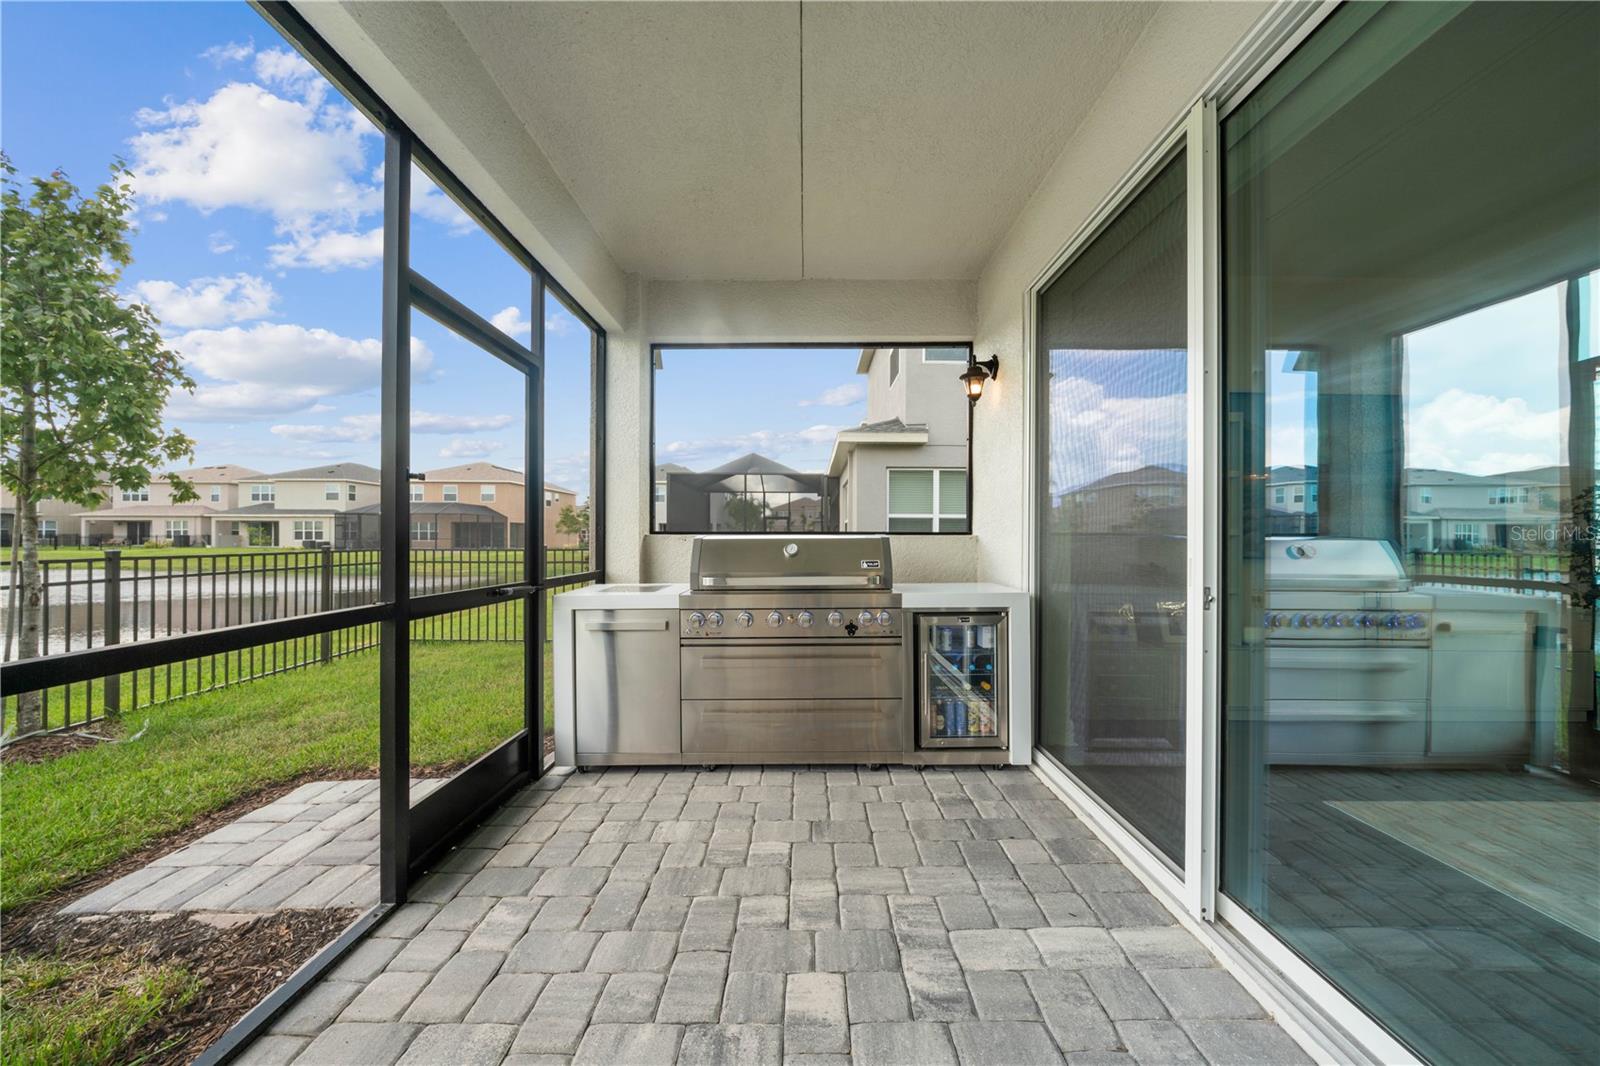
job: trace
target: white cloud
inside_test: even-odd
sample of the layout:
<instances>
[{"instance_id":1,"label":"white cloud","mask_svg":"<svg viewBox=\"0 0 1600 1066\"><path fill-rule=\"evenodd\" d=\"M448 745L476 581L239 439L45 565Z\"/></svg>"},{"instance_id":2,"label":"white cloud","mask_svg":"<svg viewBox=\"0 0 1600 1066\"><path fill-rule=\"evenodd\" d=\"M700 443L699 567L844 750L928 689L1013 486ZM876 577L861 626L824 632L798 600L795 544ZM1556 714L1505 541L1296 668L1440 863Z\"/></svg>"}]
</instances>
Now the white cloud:
<instances>
[{"instance_id":1,"label":"white cloud","mask_svg":"<svg viewBox=\"0 0 1600 1066\"><path fill-rule=\"evenodd\" d=\"M324 243L320 238L355 225L359 219L381 209L381 188L364 179L366 143L374 129L359 113L346 106L319 106L315 93L302 100L286 99L256 84L229 83L203 102L172 103L163 110L141 109L136 118L145 129L130 140L136 190L142 204L184 203L205 214L233 206L269 213L287 242L274 248L274 257L286 265L333 266L368 263L371 234L350 234Z\"/></svg>"},{"instance_id":2,"label":"white cloud","mask_svg":"<svg viewBox=\"0 0 1600 1066\"><path fill-rule=\"evenodd\" d=\"M147 129L131 140L140 197L151 202L186 202L205 214L225 207L241 206L269 212L282 224L299 225L323 217L352 218L381 208L381 190L358 179L365 155L364 137L371 131L364 120L351 109L321 109L277 96L259 85L230 83L203 102L190 101L161 110L143 109L136 118Z\"/></svg>"},{"instance_id":3,"label":"white cloud","mask_svg":"<svg viewBox=\"0 0 1600 1066\"><path fill-rule=\"evenodd\" d=\"M364 442L378 439L381 432L381 417L376 414L347 415L330 424L278 424L271 427L271 432L281 437L304 441L321 441ZM511 425L515 419L510 415L449 415L413 410L410 422L412 434L445 434L494 430Z\"/></svg>"},{"instance_id":4,"label":"white cloud","mask_svg":"<svg viewBox=\"0 0 1600 1066\"><path fill-rule=\"evenodd\" d=\"M858 382L850 382L826 390L817 398L798 401L798 405L803 407L816 406L843 407L858 403L866 398L866 387Z\"/></svg>"},{"instance_id":5,"label":"white cloud","mask_svg":"<svg viewBox=\"0 0 1600 1066\"><path fill-rule=\"evenodd\" d=\"M377 388L381 372L382 346L378 338L352 339L321 329L312 329L290 324L259 323L248 328L194 329L171 341L189 369L203 379L194 394L175 397L169 413L177 420L256 419L303 411L328 398ZM412 338L411 357L414 373L432 366L432 354L422 341Z\"/></svg>"},{"instance_id":6,"label":"white cloud","mask_svg":"<svg viewBox=\"0 0 1600 1066\"><path fill-rule=\"evenodd\" d=\"M478 229L477 223L452 199L443 192L420 167L414 165L412 169L411 207L413 215L435 222L445 227L451 236L462 236Z\"/></svg>"},{"instance_id":7,"label":"white cloud","mask_svg":"<svg viewBox=\"0 0 1600 1066\"><path fill-rule=\"evenodd\" d=\"M261 51L255 54L254 68L257 79L269 85L274 85L304 98L313 106L319 106L327 93L328 83L299 53L279 48Z\"/></svg>"},{"instance_id":8,"label":"white cloud","mask_svg":"<svg viewBox=\"0 0 1600 1066\"><path fill-rule=\"evenodd\" d=\"M575 332L580 326L576 319L567 311L561 309L555 313L546 316L544 326L547 335L562 336Z\"/></svg>"},{"instance_id":9,"label":"white cloud","mask_svg":"<svg viewBox=\"0 0 1600 1066\"><path fill-rule=\"evenodd\" d=\"M383 252L383 230L381 226L362 232L334 231L315 233L296 233L285 242L269 246L271 261L277 267L313 268L328 271L348 267L366 267L381 261Z\"/></svg>"},{"instance_id":10,"label":"white cloud","mask_svg":"<svg viewBox=\"0 0 1600 1066\"><path fill-rule=\"evenodd\" d=\"M713 438L671 441L657 448L657 461L673 462L695 469L709 469L748 453L755 452L803 472L818 472L825 463L833 442L839 432L852 427L820 424L793 431L758 431Z\"/></svg>"},{"instance_id":11,"label":"white cloud","mask_svg":"<svg viewBox=\"0 0 1600 1066\"><path fill-rule=\"evenodd\" d=\"M467 432L478 432L501 429L511 425L517 419L511 415L449 415L415 411L411 417L411 428L413 433L437 434Z\"/></svg>"},{"instance_id":12,"label":"white cloud","mask_svg":"<svg viewBox=\"0 0 1600 1066\"><path fill-rule=\"evenodd\" d=\"M494 314L490 319L491 324L511 337L520 338L531 336L531 324L520 307L509 306Z\"/></svg>"},{"instance_id":13,"label":"white cloud","mask_svg":"<svg viewBox=\"0 0 1600 1066\"><path fill-rule=\"evenodd\" d=\"M263 318L271 313L277 297L272 285L260 277L240 273L230 276L198 278L183 286L171 281L153 280L136 283L134 290L140 300L148 305L163 325L181 329L216 326Z\"/></svg>"},{"instance_id":14,"label":"white cloud","mask_svg":"<svg viewBox=\"0 0 1600 1066\"><path fill-rule=\"evenodd\" d=\"M1110 396L1102 385L1086 378L1064 377L1052 379L1049 392L1051 431L1056 440L1050 451L1050 491L1056 496L1113 473L1136 470L1148 464L1181 468L1186 462L1186 397L1183 392L1145 396Z\"/></svg>"},{"instance_id":15,"label":"white cloud","mask_svg":"<svg viewBox=\"0 0 1600 1066\"><path fill-rule=\"evenodd\" d=\"M238 245L226 230L218 230L211 233L208 237L208 249L215 254L226 254L235 250Z\"/></svg>"},{"instance_id":16,"label":"white cloud","mask_svg":"<svg viewBox=\"0 0 1600 1066\"><path fill-rule=\"evenodd\" d=\"M219 68L228 63L240 62L249 58L254 52L253 39L245 42L230 42L210 47L200 53L200 58L208 61Z\"/></svg>"},{"instance_id":17,"label":"white cloud","mask_svg":"<svg viewBox=\"0 0 1600 1066\"><path fill-rule=\"evenodd\" d=\"M1410 410L1406 430L1406 465L1485 475L1560 463L1567 409L1537 410L1521 397L1498 397L1451 387L1431 400Z\"/></svg>"},{"instance_id":18,"label":"white cloud","mask_svg":"<svg viewBox=\"0 0 1600 1066\"><path fill-rule=\"evenodd\" d=\"M454 459L470 459L487 457L499 449L501 444L492 440L463 438L457 437L448 442L439 452L440 457Z\"/></svg>"}]
</instances>

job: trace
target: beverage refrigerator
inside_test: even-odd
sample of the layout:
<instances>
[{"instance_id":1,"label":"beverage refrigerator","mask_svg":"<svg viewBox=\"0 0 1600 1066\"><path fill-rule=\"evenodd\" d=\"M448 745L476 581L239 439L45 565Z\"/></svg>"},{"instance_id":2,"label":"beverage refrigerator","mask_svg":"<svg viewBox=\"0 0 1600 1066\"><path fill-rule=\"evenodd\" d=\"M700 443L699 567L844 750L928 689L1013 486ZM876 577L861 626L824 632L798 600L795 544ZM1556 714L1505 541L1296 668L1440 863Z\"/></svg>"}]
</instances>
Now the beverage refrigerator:
<instances>
[{"instance_id":1,"label":"beverage refrigerator","mask_svg":"<svg viewBox=\"0 0 1600 1066\"><path fill-rule=\"evenodd\" d=\"M916 672L917 740L919 748L1007 748L1008 742L1007 648L1006 643L1007 616L1003 613L918 615L916 629Z\"/></svg>"}]
</instances>

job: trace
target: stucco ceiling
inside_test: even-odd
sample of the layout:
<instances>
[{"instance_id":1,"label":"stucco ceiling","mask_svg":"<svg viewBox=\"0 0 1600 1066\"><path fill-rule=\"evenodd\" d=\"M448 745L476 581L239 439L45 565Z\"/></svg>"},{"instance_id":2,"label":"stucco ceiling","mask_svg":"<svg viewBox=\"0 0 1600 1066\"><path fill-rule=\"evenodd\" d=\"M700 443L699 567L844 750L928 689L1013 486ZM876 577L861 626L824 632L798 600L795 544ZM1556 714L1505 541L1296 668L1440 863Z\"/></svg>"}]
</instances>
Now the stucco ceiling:
<instances>
[{"instance_id":1,"label":"stucco ceiling","mask_svg":"<svg viewBox=\"0 0 1600 1066\"><path fill-rule=\"evenodd\" d=\"M974 277L1152 14L1152 5L1129 3L806 3L464 3L447 5L450 16L623 270L647 277L721 279L961 279Z\"/></svg>"}]
</instances>

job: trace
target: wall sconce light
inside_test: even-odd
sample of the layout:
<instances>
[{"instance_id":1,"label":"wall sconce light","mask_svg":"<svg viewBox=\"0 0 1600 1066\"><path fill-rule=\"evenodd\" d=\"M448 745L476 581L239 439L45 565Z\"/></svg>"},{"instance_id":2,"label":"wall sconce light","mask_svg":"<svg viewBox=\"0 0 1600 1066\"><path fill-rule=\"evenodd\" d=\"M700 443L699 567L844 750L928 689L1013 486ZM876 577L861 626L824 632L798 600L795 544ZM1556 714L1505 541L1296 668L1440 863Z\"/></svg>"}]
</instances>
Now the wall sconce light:
<instances>
[{"instance_id":1,"label":"wall sconce light","mask_svg":"<svg viewBox=\"0 0 1600 1066\"><path fill-rule=\"evenodd\" d=\"M976 360L975 355L969 353L969 362L966 370L960 377L963 383L969 401L974 404L982 397L986 380L998 379L999 356L993 356L989 359L981 362Z\"/></svg>"}]
</instances>

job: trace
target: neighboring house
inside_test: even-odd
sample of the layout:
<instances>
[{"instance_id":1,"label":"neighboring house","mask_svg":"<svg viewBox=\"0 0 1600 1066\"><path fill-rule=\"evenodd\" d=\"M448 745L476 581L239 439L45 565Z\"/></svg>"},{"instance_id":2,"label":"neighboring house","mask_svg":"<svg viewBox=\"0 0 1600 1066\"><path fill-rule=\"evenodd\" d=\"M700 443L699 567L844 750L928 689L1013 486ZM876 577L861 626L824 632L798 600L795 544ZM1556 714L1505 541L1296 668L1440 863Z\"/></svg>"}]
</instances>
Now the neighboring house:
<instances>
[{"instance_id":1,"label":"neighboring house","mask_svg":"<svg viewBox=\"0 0 1600 1066\"><path fill-rule=\"evenodd\" d=\"M1057 502L1057 512L1075 534L1101 533L1183 535L1185 531L1185 502L1186 476L1183 471L1157 465L1148 465L1133 470L1111 474L1062 494Z\"/></svg>"},{"instance_id":2,"label":"neighboring house","mask_svg":"<svg viewBox=\"0 0 1600 1066\"><path fill-rule=\"evenodd\" d=\"M1403 478L1403 531L1401 549L1407 551L1451 551L1498 547L1514 550L1542 550L1557 547L1554 538L1561 521L1563 467L1553 466L1483 475L1427 468L1406 468ZM1315 535L1318 531L1318 467L1272 467L1266 488L1271 535Z\"/></svg>"},{"instance_id":3,"label":"neighboring house","mask_svg":"<svg viewBox=\"0 0 1600 1066\"><path fill-rule=\"evenodd\" d=\"M294 546L377 547L379 542L380 470L359 463L339 463L264 475L256 474L239 479L237 504L212 516L214 545L226 547L263 546Z\"/></svg>"},{"instance_id":4,"label":"neighboring house","mask_svg":"<svg viewBox=\"0 0 1600 1066\"><path fill-rule=\"evenodd\" d=\"M709 471L693 472L677 468L665 474L666 490L663 499L655 505L658 514L665 510L664 528L676 531L715 532L791 532L789 508L798 503L817 508L821 530L834 530L839 527L831 520L836 511L833 480L824 475L801 473L758 453L749 453Z\"/></svg>"},{"instance_id":5,"label":"neighboring house","mask_svg":"<svg viewBox=\"0 0 1600 1066\"><path fill-rule=\"evenodd\" d=\"M424 472L422 480L410 482L411 538L413 545L446 548L520 548L525 542L525 486L523 473L487 462L473 462Z\"/></svg>"},{"instance_id":6,"label":"neighboring house","mask_svg":"<svg viewBox=\"0 0 1600 1066\"><path fill-rule=\"evenodd\" d=\"M654 473L652 498L653 530L665 532L668 528L668 503L669 483L671 475L693 473L689 468L673 463L656 465Z\"/></svg>"},{"instance_id":7,"label":"neighboring house","mask_svg":"<svg viewBox=\"0 0 1600 1066\"><path fill-rule=\"evenodd\" d=\"M40 500L38 506L40 541L46 544L75 543L79 533L79 518L85 511L83 505L53 498ZM0 547L11 547L19 515L16 496L8 490L0 487ZM100 505L102 509L110 506L109 500L103 497Z\"/></svg>"},{"instance_id":8,"label":"neighboring house","mask_svg":"<svg viewBox=\"0 0 1600 1066\"><path fill-rule=\"evenodd\" d=\"M1549 466L1482 476L1435 469L1409 468L1404 471L1404 547L1414 551L1444 551L1494 547L1516 550L1545 550L1562 547L1554 539L1563 521L1561 506L1564 467Z\"/></svg>"},{"instance_id":9,"label":"neighboring house","mask_svg":"<svg viewBox=\"0 0 1600 1066\"><path fill-rule=\"evenodd\" d=\"M561 514L565 508L577 506L577 495L574 491L547 482L544 486L544 520L543 527L545 547L567 548L579 546L587 541L587 531L581 534L560 532L557 528Z\"/></svg>"},{"instance_id":10,"label":"neighboring house","mask_svg":"<svg viewBox=\"0 0 1600 1066\"><path fill-rule=\"evenodd\" d=\"M180 546L216 545L218 541L217 516L238 505L242 483L262 476L258 471L232 464L220 464L173 471L175 475L191 483L198 494L198 499L182 503L173 503L174 489L163 478L154 479L151 484L134 489L122 489L105 485L108 506L91 510L77 509L78 533L85 544L118 544L137 545L153 540Z\"/></svg>"},{"instance_id":11,"label":"neighboring house","mask_svg":"<svg viewBox=\"0 0 1600 1066\"><path fill-rule=\"evenodd\" d=\"M838 481L839 529L846 531L967 532L968 402L958 379L966 365L968 350L964 347L923 348L867 348L862 351L856 372L867 376L867 417L861 425L837 435L826 473Z\"/></svg>"}]
</instances>

